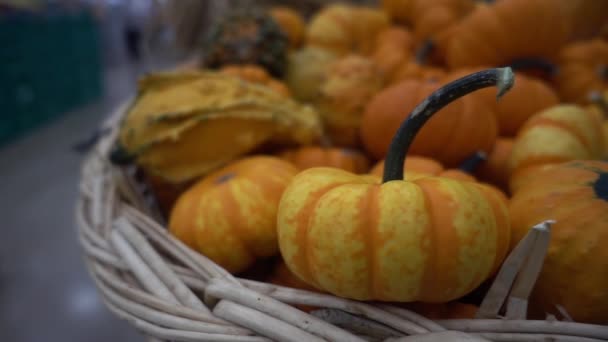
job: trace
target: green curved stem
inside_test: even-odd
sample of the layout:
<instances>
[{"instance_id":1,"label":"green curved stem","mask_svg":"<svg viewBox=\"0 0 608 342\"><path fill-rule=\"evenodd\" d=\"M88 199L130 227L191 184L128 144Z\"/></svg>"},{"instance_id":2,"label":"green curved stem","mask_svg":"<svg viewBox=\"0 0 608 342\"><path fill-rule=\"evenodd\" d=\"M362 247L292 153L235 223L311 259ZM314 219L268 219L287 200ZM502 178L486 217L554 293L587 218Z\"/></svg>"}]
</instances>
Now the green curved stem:
<instances>
[{"instance_id":1,"label":"green curved stem","mask_svg":"<svg viewBox=\"0 0 608 342\"><path fill-rule=\"evenodd\" d=\"M387 154L383 178L383 182L388 182L394 180L403 180L404 172L403 168L406 155L412 142L419 131L423 126L434 114L447 105L457 99L477 90L488 87L495 86L498 88L497 99L506 93L512 86L514 82L514 75L510 67L489 69L474 73L454 81L436 90L414 109L398 129L392 141Z\"/></svg>"}]
</instances>

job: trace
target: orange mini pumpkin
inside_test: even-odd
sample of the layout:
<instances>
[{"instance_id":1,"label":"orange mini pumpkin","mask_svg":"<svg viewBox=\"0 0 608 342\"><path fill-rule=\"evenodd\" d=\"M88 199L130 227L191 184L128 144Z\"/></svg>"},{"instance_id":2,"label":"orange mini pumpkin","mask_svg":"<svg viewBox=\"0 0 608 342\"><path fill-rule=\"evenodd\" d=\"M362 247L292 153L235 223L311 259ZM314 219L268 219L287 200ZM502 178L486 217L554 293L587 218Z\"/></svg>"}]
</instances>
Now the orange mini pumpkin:
<instances>
[{"instance_id":1,"label":"orange mini pumpkin","mask_svg":"<svg viewBox=\"0 0 608 342\"><path fill-rule=\"evenodd\" d=\"M278 254L276 226L276 216L278 204L284 189L298 171L292 164L279 158L263 156L253 156L236 161L202 179L180 196L171 213L169 221L169 231L180 240L195 250L205 255L230 272L237 273L246 269L254 263L257 258L268 257Z\"/></svg>"},{"instance_id":2,"label":"orange mini pumpkin","mask_svg":"<svg viewBox=\"0 0 608 342\"><path fill-rule=\"evenodd\" d=\"M603 133L599 119L580 106L564 104L552 107L538 113L531 117L521 129L514 142L509 162L510 176L510 188L512 193L516 192L536 170L547 164L554 164L579 159L598 159L604 156L605 150Z\"/></svg>"},{"instance_id":3,"label":"orange mini pumpkin","mask_svg":"<svg viewBox=\"0 0 608 342\"><path fill-rule=\"evenodd\" d=\"M556 77L557 89L562 101L583 104L589 103L589 96L591 92L608 90L608 42L598 38L592 40L572 43L566 46L560 51L559 60L559 72Z\"/></svg>"},{"instance_id":4,"label":"orange mini pumpkin","mask_svg":"<svg viewBox=\"0 0 608 342\"><path fill-rule=\"evenodd\" d=\"M494 144L498 129L495 115L489 105L479 97L473 96L468 96L457 100L449 106L439 111L422 129L411 147L411 154L434 158L449 167L457 166L461 161L478 151L489 151ZM365 149L373 156L378 159L382 159L386 155L391 139L391 134L395 133L400 124L415 106L434 90L438 89L440 85L434 82L407 80L386 88L372 98L368 104L364 113L361 126L361 136Z\"/></svg>"},{"instance_id":5,"label":"orange mini pumpkin","mask_svg":"<svg viewBox=\"0 0 608 342\"><path fill-rule=\"evenodd\" d=\"M364 154L354 149L346 148L338 148L314 146L308 146L284 151L279 156L289 161L301 170L316 167L335 167L355 173L365 173L369 168L369 160Z\"/></svg>"},{"instance_id":6,"label":"orange mini pumpkin","mask_svg":"<svg viewBox=\"0 0 608 342\"><path fill-rule=\"evenodd\" d=\"M552 57L570 37L571 27L565 17L561 7L557 5L555 0L510 0L496 2L490 6L482 6L478 7L460 22L442 33L436 40L437 47L445 57L447 65L452 69L468 66L493 65L503 65L521 57ZM530 28L533 22L534 29Z\"/></svg>"},{"instance_id":7,"label":"orange mini pumpkin","mask_svg":"<svg viewBox=\"0 0 608 342\"><path fill-rule=\"evenodd\" d=\"M338 60L329 65L326 74L326 78L320 86L316 107L319 111L326 126L326 132L334 145L354 147L359 145L359 131L365 106L374 95L382 89L383 81L382 73L375 63L366 57L355 55L349 55Z\"/></svg>"},{"instance_id":8,"label":"orange mini pumpkin","mask_svg":"<svg viewBox=\"0 0 608 342\"><path fill-rule=\"evenodd\" d=\"M378 66L383 73L386 79L392 79L394 73L402 64L407 62L411 57L413 49L413 39L411 33L406 29L396 26L392 26L380 32L376 38L375 48L371 58Z\"/></svg>"},{"instance_id":9,"label":"orange mini pumpkin","mask_svg":"<svg viewBox=\"0 0 608 342\"><path fill-rule=\"evenodd\" d=\"M608 255L606 247L608 240L608 173L608 163L600 161L578 160L549 166L537 172L533 179L515 193L510 202L510 213L512 229L512 245L517 244L527 232L531 226L544 220L556 220L555 224L551 227L551 239L548 252L531 297L531 312L538 314L537 318L544 319L547 312L560 315L560 307L566 311L575 321L600 324L608 324Z\"/></svg>"},{"instance_id":10,"label":"orange mini pumpkin","mask_svg":"<svg viewBox=\"0 0 608 342\"><path fill-rule=\"evenodd\" d=\"M287 86L282 82L271 77L264 68L256 65L248 64L250 65L226 65L221 68L219 72L234 76L246 81L263 85L268 87L280 94L286 96L290 96L290 92Z\"/></svg>"}]
</instances>

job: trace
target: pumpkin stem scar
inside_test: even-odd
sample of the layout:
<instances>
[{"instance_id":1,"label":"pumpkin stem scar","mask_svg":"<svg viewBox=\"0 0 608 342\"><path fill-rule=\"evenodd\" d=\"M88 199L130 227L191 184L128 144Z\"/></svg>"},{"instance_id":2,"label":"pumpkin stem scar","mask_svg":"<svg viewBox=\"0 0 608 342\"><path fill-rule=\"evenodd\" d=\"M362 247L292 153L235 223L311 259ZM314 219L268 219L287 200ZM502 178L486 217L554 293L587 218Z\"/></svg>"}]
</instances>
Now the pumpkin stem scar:
<instances>
[{"instance_id":1,"label":"pumpkin stem scar","mask_svg":"<svg viewBox=\"0 0 608 342\"><path fill-rule=\"evenodd\" d=\"M602 64L597 67L597 73L600 79L604 81L608 81L608 65L606 64Z\"/></svg>"},{"instance_id":2,"label":"pumpkin stem scar","mask_svg":"<svg viewBox=\"0 0 608 342\"><path fill-rule=\"evenodd\" d=\"M459 169L465 172L469 173L473 173L481 163L487 161L488 156L486 152L482 151L477 151L468 158L466 159L460 164Z\"/></svg>"},{"instance_id":3,"label":"pumpkin stem scar","mask_svg":"<svg viewBox=\"0 0 608 342\"><path fill-rule=\"evenodd\" d=\"M215 180L215 184L219 184L224 183L233 178L237 175L236 174L232 172L230 172L220 176Z\"/></svg>"},{"instance_id":4,"label":"pumpkin stem scar","mask_svg":"<svg viewBox=\"0 0 608 342\"><path fill-rule=\"evenodd\" d=\"M514 75L511 67L488 69L471 74L451 82L444 86L436 90L421 102L410 114L405 121L401 124L391 142L386 158L383 179L384 183L394 180L403 180L404 170L403 168L405 157L416 135L424 125L434 114L447 105L455 100L479 89L495 86L498 88L497 98L499 98L512 88L514 81Z\"/></svg>"},{"instance_id":5,"label":"pumpkin stem scar","mask_svg":"<svg viewBox=\"0 0 608 342\"><path fill-rule=\"evenodd\" d=\"M604 172L598 172L599 176L597 180L594 182L593 187L596 196L601 199L605 201L608 201L608 173Z\"/></svg>"},{"instance_id":6,"label":"pumpkin stem scar","mask_svg":"<svg viewBox=\"0 0 608 342\"><path fill-rule=\"evenodd\" d=\"M435 48L436 47L434 42L430 39L426 39L418 49L416 50L415 55L415 62L420 65L426 65L428 61L428 58L430 54Z\"/></svg>"}]
</instances>

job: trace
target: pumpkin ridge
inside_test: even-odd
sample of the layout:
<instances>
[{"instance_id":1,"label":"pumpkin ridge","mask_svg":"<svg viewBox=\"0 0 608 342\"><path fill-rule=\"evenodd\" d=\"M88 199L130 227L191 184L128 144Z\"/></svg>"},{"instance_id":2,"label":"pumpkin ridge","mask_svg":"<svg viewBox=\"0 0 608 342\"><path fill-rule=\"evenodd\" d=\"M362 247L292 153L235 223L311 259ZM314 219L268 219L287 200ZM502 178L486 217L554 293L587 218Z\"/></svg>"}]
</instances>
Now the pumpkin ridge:
<instances>
[{"instance_id":1,"label":"pumpkin ridge","mask_svg":"<svg viewBox=\"0 0 608 342\"><path fill-rule=\"evenodd\" d=\"M231 228L233 234L238 237L247 236L247 232L240 228L246 220L242 215L239 205L233 192L235 185L234 181L226 184L226 188L221 190L220 192L222 200L223 206L228 208L227 211L232 213L232 215L227 215L227 219ZM241 246L244 252L246 252L251 259L255 259L256 254L251 247L243 240L239 238L237 240Z\"/></svg>"},{"instance_id":2,"label":"pumpkin ridge","mask_svg":"<svg viewBox=\"0 0 608 342\"><path fill-rule=\"evenodd\" d=\"M305 221L303 222L306 223L301 226L298 224L296 236L298 241L308 241L308 234L311 224L311 220L313 216L311 213L316 210L317 204L322 196L328 192L347 183L338 183L329 185L309 194L309 197L315 198L301 208L295 218L297 222ZM299 265L304 267L297 271L302 272L302 278L306 279L308 282L312 282L315 287L320 288L320 287L316 279L311 272L311 265L312 261L308 252L308 244L303 242L300 246L301 251L297 254L302 254L303 261L301 265Z\"/></svg>"},{"instance_id":3,"label":"pumpkin ridge","mask_svg":"<svg viewBox=\"0 0 608 342\"><path fill-rule=\"evenodd\" d=\"M419 289L419 293L417 297L423 299L437 292L434 285L438 284L435 269L437 269L438 255L436 248L433 247L437 245L438 240L436 231L434 228L436 224L434 205L430 199L429 190L424 186L424 182L420 182L416 181L416 183L423 194L424 206L428 214L428 218L427 235L429 239L427 250L427 258L425 263L428 267L424 271L422 284L424 285Z\"/></svg>"},{"instance_id":4,"label":"pumpkin ridge","mask_svg":"<svg viewBox=\"0 0 608 342\"><path fill-rule=\"evenodd\" d=\"M378 260L377 256L378 250L378 236L376 228L379 221L379 210L378 198L380 190L381 190L379 186L370 186L366 195L362 196L361 207L359 211L359 221L366 237L364 243L366 250L368 265L369 276L368 289L368 293L372 296L378 298L378 294L382 299L382 291L380 291L377 283L378 265Z\"/></svg>"}]
</instances>

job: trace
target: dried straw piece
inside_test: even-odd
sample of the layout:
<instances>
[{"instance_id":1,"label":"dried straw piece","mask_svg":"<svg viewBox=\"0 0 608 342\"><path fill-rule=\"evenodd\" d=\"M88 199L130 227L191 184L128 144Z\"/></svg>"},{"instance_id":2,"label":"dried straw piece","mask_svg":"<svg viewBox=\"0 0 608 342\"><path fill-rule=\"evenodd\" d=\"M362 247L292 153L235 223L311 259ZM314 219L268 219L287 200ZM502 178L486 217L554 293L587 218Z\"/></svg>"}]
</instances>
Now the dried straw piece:
<instances>
[{"instance_id":1,"label":"dried straw piece","mask_svg":"<svg viewBox=\"0 0 608 342\"><path fill-rule=\"evenodd\" d=\"M445 331L446 329L440 325L433 321L415 312L396 307L389 305L383 304L379 304L378 307L382 309L416 323L432 332L436 332Z\"/></svg>"},{"instance_id":2,"label":"dried straw piece","mask_svg":"<svg viewBox=\"0 0 608 342\"><path fill-rule=\"evenodd\" d=\"M106 240L105 240L93 229L88 222L85 217L85 204L83 200L79 200L77 204L77 212L76 219L78 224L80 228L80 232L89 240L94 244L108 251L109 246Z\"/></svg>"},{"instance_id":3,"label":"dried straw piece","mask_svg":"<svg viewBox=\"0 0 608 342\"><path fill-rule=\"evenodd\" d=\"M146 263L135 251L121 234L116 230L114 230L111 235L111 240L116 250L129 267L142 286L148 291L174 304L179 304L178 300L172 292L167 287L156 275Z\"/></svg>"},{"instance_id":4,"label":"dried straw piece","mask_svg":"<svg viewBox=\"0 0 608 342\"><path fill-rule=\"evenodd\" d=\"M352 334L344 330L331 325L324 321L303 312L281 302L243 287L239 286L235 286L221 279L212 279L206 289L206 295L235 302L260 311L268 315L282 320L305 331L333 341L363 341Z\"/></svg>"},{"instance_id":5,"label":"dried straw piece","mask_svg":"<svg viewBox=\"0 0 608 342\"><path fill-rule=\"evenodd\" d=\"M569 322L534 320L474 319L454 319L450 320L439 320L437 322L448 329L458 330L468 332L497 332L520 333L553 334L574 336L608 340L608 330L607 326Z\"/></svg>"},{"instance_id":6,"label":"dried straw piece","mask_svg":"<svg viewBox=\"0 0 608 342\"><path fill-rule=\"evenodd\" d=\"M188 331L169 329L152 324L133 315L117 307L111 303L105 301L106 306L115 314L119 317L126 320L137 329L141 330L144 334L152 335L161 339L171 341L196 342L206 341L229 342L270 342L272 341L264 337L252 336L242 336L218 334L212 334Z\"/></svg>"},{"instance_id":7,"label":"dried straw piece","mask_svg":"<svg viewBox=\"0 0 608 342\"><path fill-rule=\"evenodd\" d=\"M141 256L146 260L150 267L181 303L186 306L206 312L211 312L199 299L176 275L173 271L147 241L145 237L139 233L125 218L120 218L115 223L116 229L123 234Z\"/></svg>"},{"instance_id":8,"label":"dried straw piece","mask_svg":"<svg viewBox=\"0 0 608 342\"><path fill-rule=\"evenodd\" d=\"M509 293L519 273L528 261L530 256L539 242L542 249L544 239L549 239L549 227L554 221L545 221L531 228L524 238L520 241L506 259L496 277L492 285L481 304L479 309L476 314L475 318L498 318L501 309L509 297ZM524 303L513 303L515 312L521 312L521 308ZM538 242L539 235L547 235ZM523 279L528 280L531 278L527 277ZM534 253L538 257L538 253Z\"/></svg>"},{"instance_id":9,"label":"dried straw piece","mask_svg":"<svg viewBox=\"0 0 608 342\"><path fill-rule=\"evenodd\" d=\"M550 241L550 227L556 221L545 221L531 228L539 231L536 235L532 250L518 275L507 299L507 310L505 315L507 319L526 319L527 315L528 299L540 274L544 260L548 250Z\"/></svg>"},{"instance_id":10,"label":"dried straw piece","mask_svg":"<svg viewBox=\"0 0 608 342\"><path fill-rule=\"evenodd\" d=\"M264 336L266 336L276 341L295 342L303 341L320 342L324 340L301 329L286 323L285 322L252 309L226 300L222 300L213 308L213 313L217 316L225 319L238 325L246 327Z\"/></svg>"},{"instance_id":11,"label":"dried straw piece","mask_svg":"<svg viewBox=\"0 0 608 342\"><path fill-rule=\"evenodd\" d=\"M606 340L565 335L547 334L537 334L515 333L474 333L475 336L481 336L492 341L501 342L571 342L601 342Z\"/></svg>"},{"instance_id":12,"label":"dried straw piece","mask_svg":"<svg viewBox=\"0 0 608 342\"><path fill-rule=\"evenodd\" d=\"M146 307L131 300L126 297L122 297L107 286L101 282L97 283L103 294L110 303L124 311L141 318L147 321L164 327L181 330L192 331L215 334L238 335L250 335L251 331L237 327L197 321L172 315Z\"/></svg>"},{"instance_id":13,"label":"dried straw piece","mask_svg":"<svg viewBox=\"0 0 608 342\"><path fill-rule=\"evenodd\" d=\"M125 284L120 278L98 265L91 266L91 268L94 272L93 276L98 278L126 297L133 299L142 304L173 315L199 321L224 325L228 325L231 324L210 314L199 311L183 306L179 306L162 300L156 297L138 289Z\"/></svg>"},{"instance_id":14,"label":"dried straw piece","mask_svg":"<svg viewBox=\"0 0 608 342\"><path fill-rule=\"evenodd\" d=\"M403 334L396 330L371 320L350 314L340 310L334 309L319 309L310 313L311 315L329 323L348 330L358 334L364 335L376 339L384 339L403 336Z\"/></svg>"},{"instance_id":15,"label":"dried straw piece","mask_svg":"<svg viewBox=\"0 0 608 342\"><path fill-rule=\"evenodd\" d=\"M120 270L128 270L128 266L114 255L110 253L105 250L94 245L83 237L81 233L78 237L82 247L87 255L88 256L113 267Z\"/></svg>"},{"instance_id":16,"label":"dried straw piece","mask_svg":"<svg viewBox=\"0 0 608 342\"><path fill-rule=\"evenodd\" d=\"M434 342L439 341L462 342L487 342L491 341L482 337L470 335L462 332L456 331L443 331L439 332L433 332L426 334L409 336L405 337L387 339L386 342Z\"/></svg>"},{"instance_id":17,"label":"dried straw piece","mask_svg":"<svg viewBox=\"0 0 608 342\"><path fill-rule=\"evenodd\" d=\"M284 287L276 285L241 279L241 282L248 287L256 291L267 295L270 297L289 304L298 304L343 310L349 313L362 316L391 327L399 331L409 335L428 333L429 330L413 322L369 304L318 293Z\"/></svg>"},{"instance_id":18,"label":"dried straw piece","mask_svg":"<svg viewBox=\"0 0 608 342\"><path fill-rule=\"evenodd\" d=\"M92 196L90 210L91 224L92 222L93 227L99 227L104 224L103 216L103 208L102 206L104 202L105 192L105 177L97 177L92 180Z\"/></svg>"}]
</instances>

